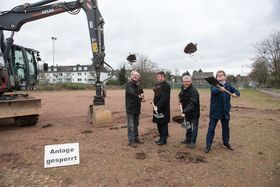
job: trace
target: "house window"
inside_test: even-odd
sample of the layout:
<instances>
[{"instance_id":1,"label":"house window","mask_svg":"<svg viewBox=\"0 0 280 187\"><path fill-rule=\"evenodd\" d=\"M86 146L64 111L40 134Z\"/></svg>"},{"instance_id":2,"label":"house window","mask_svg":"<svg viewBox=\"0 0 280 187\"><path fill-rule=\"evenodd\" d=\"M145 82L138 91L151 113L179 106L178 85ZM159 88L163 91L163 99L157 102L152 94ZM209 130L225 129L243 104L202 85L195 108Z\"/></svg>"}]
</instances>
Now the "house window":
<instances>
[{"instance_id":1,"label":"house window","mask_svg":"<svg viewBox=\"0 0 280 187\"><path fill-rule=\"evenodd\" d=\"M88 67L84 67L84 70L88 70Z\"/></svg>"},{"instance_id":2,"label":"house window","mask_svg":"<svg viewBox=\"0 0 280 187\"><path fill-rule=\"evenodd\" d=\"M54 71L57 71L57 68L54 68Z\"/></svg>"},{"instance_id":3,"label":"house window","mask_svg":"<svg viewBox=\"0 0 280 187\"><path fill-rule=\"evenodd\" d=\"M87 81L86 77L84 80Z\"/></svg>"},{"instance_id":4,"label":"house window","mask_svg":"<svg viewBox=\"0 0 280 187\"><path fill-rule=\"evenodd\" d=\"M87 73L84 73L84 75L87 75Z\"/></svg>"},{"instance_id":5,"label":"house window","mask_svg":"<svg viewBox=\"0 0 280 187\"><path fill-rule=\"evenodd\" d=\"M81 82L83 80L79 78L78 77L78 82Z\"/></svg>"},{"instance_id":6,"label":"house window","mask_svg":"<svg viewBox=\"0 0 280 187\"><path fill-rule=\"evenodd\" d=\"M49 73L51 70L51 68L48 68Z\"/></svg>"},{"instance_id":7,"label":"house window","mask_svg":"<svg viewBox=\"0 0 280 187\"><path fill-rule=\"evenodd\" d=\"M78 76L81 76L82 74L83 73L78 73Z\"/></svg>"},{"instance_id":8,"label":"house window","mask_svg":"<svg viewBox=\"0 0 280 187\"><path fill-rule=\"evenodd\" d=\"M78 69L75 67L73 67L73 70L76 71Z\"/></svg>"},{"instance_id":9,"label":"house window","mask_svg":"<svg viewBox=\"0 0 280 187\"><path fill-rule=\"evenodd\" d=\"M82 70L82 67L78 67L78 70Z\"/></svg>"}]
</instances>

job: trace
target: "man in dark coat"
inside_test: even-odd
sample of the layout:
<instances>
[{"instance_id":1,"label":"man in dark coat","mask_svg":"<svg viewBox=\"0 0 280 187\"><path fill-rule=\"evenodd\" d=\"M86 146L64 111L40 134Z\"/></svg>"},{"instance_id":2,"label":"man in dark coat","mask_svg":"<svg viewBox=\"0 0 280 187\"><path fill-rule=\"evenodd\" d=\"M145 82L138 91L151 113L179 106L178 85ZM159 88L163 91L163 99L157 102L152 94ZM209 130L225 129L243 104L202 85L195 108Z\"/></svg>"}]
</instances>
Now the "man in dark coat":
<instances>
[{"instance_id":1,"label":"man in dark coat","mask_svg":"<svg viewBox=\"0 0 280 187\"><path fill-rule=\"evenodd\" d=\"M180 103L183 109L183 115L185 116L186 120L190 122L191 126L191 128L190 129L186 129L186 139L181 142L182 143L189 145L190 148L195 148L198 131L199 120L200 114L200 105L199 94L197 90L192 84L192 82L191 77L186 75L182 79L183 85L180 92L178 96L179 100Z\"/></svg>"},{"instance_id":2,"label":"man in dark coat","mask_svg":"<svg viewBox=\"0 0 280 187\"><path fill-rule=\"evenodd\" d=\"M215 133L215 129L218 121L220 120L222 125L222 131L223 145L228 148L228 149L233 150L229 142L230 136L229 124L230 118L230 113L231 103L230 105L231 96L227 93L224 91L227 90L232 93L232 97L236 98L240 96L240 92L237 90L226 81L226 76L225 71L221 70L216 73L216 77L217 79L220 83L221 88L214 86L211 87L210 111L210 116L209 114L210 119L206 140L206 144L205 153L209 153L210 150L213 142L213 140Z\"/></svg>"},{"instance_id":3,"label":"man in dark coat","mask_svg":"<svg viewBox=\"0 0 280 187\"><path fill-rule=\"evenodd\" d=\"M155 142L159 145L164 145L167 143L168 133L168 124L170 121L170 94L171 90L170 86L166 81L165 72L161 71L157 73L157 82L154 89L155 94L154 95L153 101L155 106L155 110L160 114L162 113L165 116L162 118L156 118L154 115L152 121L157 124L157 128L160 135L160 139Z\"/></svg>"},{"instance_id":4,"label":"man in dark coat","mask_svg":"<svg viewBox=\"0 0 280 187\"><path fill-rule=\"evenodd\" d=\"M141 101L144 97L143 93L143 89L141 89L139 81L140 75L137 71L133 71L132 70L130 79L126 85L125 96L125 101L127 117L128 138L128 145L135 148L136 147L135 143L141 144L143 143L139 138L138 128L139 124L139 117L141 109Z\"/></svg>"}]
</instances>

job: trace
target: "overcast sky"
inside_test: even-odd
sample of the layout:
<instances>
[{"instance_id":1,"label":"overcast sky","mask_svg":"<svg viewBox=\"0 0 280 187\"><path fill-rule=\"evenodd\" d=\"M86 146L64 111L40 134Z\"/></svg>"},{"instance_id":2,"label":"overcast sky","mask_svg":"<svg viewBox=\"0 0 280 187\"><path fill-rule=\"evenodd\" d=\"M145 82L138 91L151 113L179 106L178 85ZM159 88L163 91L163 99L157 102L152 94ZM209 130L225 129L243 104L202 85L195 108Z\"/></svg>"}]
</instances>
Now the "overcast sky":
<instances>
[{"instance_id":1,"label":"overcast sky","mask_svg":"<svg viewBox=\"0 0 280 187\"><path fill-rule=\"evenodd\" d=\"M166 69L174 72L176 67L182 73L187 70L191 72L200 68L204 71L211 71L215 72L220 69L224 69L229 74L241 74L245 75L249 73L254 55L254 44L268 38L270 34L280 30L280 0L157 0L98 0L99 8L105 21L105 32L106 62L115 68L119 68L123 64L127 64L126 58L130 52L144 54L151 60L157 63L160 69ZM75 16L65 13L25 24L15 36L15 43L21 45L39 50L44 61L52 65L53 61L53 44L51 39L52 35L58 38L55 43L55 64L62 65L89 64L92 57L86 17L82 9L79 14ZM0 11L9 10L13 7L27 2L37 2L33 0L17 0L7 1L0 0ZM183 52L184 47L190 42L197 43L198 51L192 55L188 55ZM5 32L6 37L10 34Z\"/></svg>"}]
</instances>

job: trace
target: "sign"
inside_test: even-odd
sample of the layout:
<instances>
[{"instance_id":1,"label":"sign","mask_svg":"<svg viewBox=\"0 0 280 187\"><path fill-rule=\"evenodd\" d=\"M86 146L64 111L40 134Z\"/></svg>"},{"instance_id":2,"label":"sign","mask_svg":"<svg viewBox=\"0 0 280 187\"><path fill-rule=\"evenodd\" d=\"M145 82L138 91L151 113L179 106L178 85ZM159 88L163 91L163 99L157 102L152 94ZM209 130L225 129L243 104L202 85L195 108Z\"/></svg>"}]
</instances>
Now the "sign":
<instances>
[{"instance_id":1,"label":"sign","mask_svg":"<svg viewBox=\"0 0 280 187\"><path fill-rule=\"evenodd\" d=\"M61 166L76 165L80 163L79 150L79 143L72 143L68 144L63 144L49 145L45 145L45 150L44 168L57 167Z\"/></svg>"},{"instance_id":2,"label":"sign","mask_svg":"<svg viewBox=\"0 0 280 187\"><path fill-rule=\"evenodd\" d=\"M97 42L93 42L95 43L92 43L92 51L95 53L99 52L98 51L98 49Z\"/></svg>"}]
</instances>

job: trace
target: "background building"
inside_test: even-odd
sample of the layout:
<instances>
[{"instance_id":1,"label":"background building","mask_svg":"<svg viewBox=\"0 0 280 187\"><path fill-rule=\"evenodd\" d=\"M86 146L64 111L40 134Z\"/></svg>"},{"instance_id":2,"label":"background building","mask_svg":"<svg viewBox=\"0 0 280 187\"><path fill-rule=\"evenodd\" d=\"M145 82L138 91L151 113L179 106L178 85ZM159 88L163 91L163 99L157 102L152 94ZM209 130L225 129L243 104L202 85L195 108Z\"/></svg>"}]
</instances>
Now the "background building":
<instances>
[{"instance_id":1,"label":"background building","mask_svg":"<svg viewBox=\"0 0 280 187\"><path fill-rule=\"evenodd\" d=\"M94 70L92 65L80 65L78 64L74 66L52 66L48 67L48 71L46 72L41 72L39 75L39 83L79 83L90 84L94 84L96 80L94 76ZM101 72L101 81L102 81L109 77L112 72L107 72L103 71L105 72Z\"/></svg>"}]
</instances>

